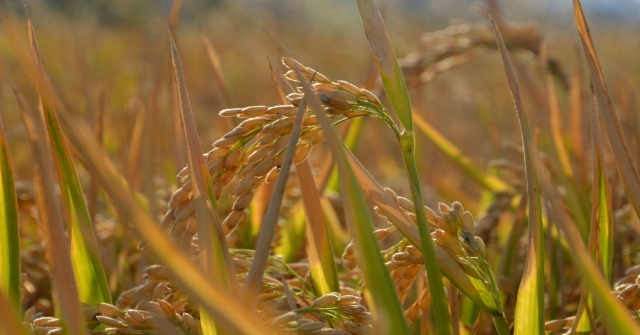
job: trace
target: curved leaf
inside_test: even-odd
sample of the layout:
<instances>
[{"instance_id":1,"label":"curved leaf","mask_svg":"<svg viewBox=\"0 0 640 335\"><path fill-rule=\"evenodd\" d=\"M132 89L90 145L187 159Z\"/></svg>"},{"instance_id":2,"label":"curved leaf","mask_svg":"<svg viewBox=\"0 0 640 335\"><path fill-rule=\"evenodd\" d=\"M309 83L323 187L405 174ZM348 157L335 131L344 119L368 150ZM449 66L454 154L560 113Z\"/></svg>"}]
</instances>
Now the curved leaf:
<instances>
[{"instance_id":1,"label":"curved leaf","mask_svg":"<svg viewBox=\"0 0 640 335\"><path fill-rule=\"evenodd\" d=\"M544 330L544 262L543 233L540 191L535 162L535 156L536 152L528 121L522 104L518 82L497 24L491 19L496 35L498 47L502 58L510 92L513 99L520 126L524 152L524 162L526 177L526 185L529 208L529 224L528 249L525 267L517 298L514 326L514 334L542 334Z\"/></svg>"}]
</instances>

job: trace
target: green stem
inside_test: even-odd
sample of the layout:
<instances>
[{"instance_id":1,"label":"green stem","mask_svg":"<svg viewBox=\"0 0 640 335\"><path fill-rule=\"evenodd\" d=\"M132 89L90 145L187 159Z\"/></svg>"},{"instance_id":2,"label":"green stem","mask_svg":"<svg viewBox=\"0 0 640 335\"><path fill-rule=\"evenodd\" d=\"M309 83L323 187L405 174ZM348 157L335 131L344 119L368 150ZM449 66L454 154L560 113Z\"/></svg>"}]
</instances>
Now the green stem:
<instances>
[{"instance_id":1,"label":"green stem","mask_svg":"<svg viewBox=\"0 0 640 335\"><path fill-rule=\"evenodd\" d=\"M494 324L499 335L509 335L510 333L509 327L506 319L503 314L502 316L494 316L493 318Z\"/></svg>"},{"instance_id":2,"label":"green stem","mask_svg":"<svg viewBox=\"0 0 640 335\"><path fill-rule=\"evenodd\" d=\"M403 157L409 174L411 182L411 188L421 243L421 247L425 260L425 264L429 285L429 290L432 297L432 307L436 322L436 330L437 334L453 334L453 331L443 283L433 242L428 224L420 182L415 157L415 138L412 133L405 132L398 137L402 148Z\"/></svg>"}]
</instances>

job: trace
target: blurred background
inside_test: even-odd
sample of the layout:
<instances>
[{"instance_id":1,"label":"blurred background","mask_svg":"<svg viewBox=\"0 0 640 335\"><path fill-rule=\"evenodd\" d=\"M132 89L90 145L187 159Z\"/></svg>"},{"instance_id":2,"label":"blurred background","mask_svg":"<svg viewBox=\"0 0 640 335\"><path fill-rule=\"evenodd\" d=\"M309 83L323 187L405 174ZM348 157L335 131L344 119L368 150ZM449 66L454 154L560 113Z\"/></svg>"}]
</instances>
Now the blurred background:
<instances>
[{"instance_id":1,"label":"blurred background","mask_svg":"<svg viewBox=\"0 0 640 335\"><path fill-rule=\"evenodd\" d=\"M216 113L223 108L279 104L269 66L279 66L277 45L284 47L295 58L307 66L315 68L333 80L343 79L358 85L370 85L375 68L354 1L332 0L239 0L181 1L180 11L172 10L175 2L167 0L92 0L18 1L0 0L4 32L15 24L23 24L16 29L26 42L23 14L25 5L34 24L45 65L70 110L91 124L102 109L104 120L104 147L134 180L143 171L148 171L159 180L158 189L174 184L176 172L185 164L174 144L174 95L171 75L167 26L174 32L181 54L190 95L205 151L213 141L223 135L232 120L219 118ZM522 161L505 143L520 143L520 135L499 56L490 46L464 60L411 88L413 104L425 119L482 169L491 169L496 160L511 159L513 167L501 173L519 184L517 165ZM529 34L545 41L547 55L557 62L560 81L558 94L563 121L569 124L569 84L579 86L587 93L588 78L579 40L573 24L572 2L568 1L489 1L390 0L379 2L398 57L407 60L438 48L423 35L466 23L486 25L485 8L497 7L505 22L516 27L527 27ZM583 1L603 68L616 103L631 112L637 103L640 43L640 1L633 0ZM25 77L5 35L0 32L0 111L19 179L29 179L32 171L26 137L12 91L15 86L34 107L38 97ZM481 190L424 137L419 137L423 178L430 202L460 200L472 210ZM407 185L392 133L376 120L366 120L363 134L355 152L384 186ZM525 87L525 103L534 123L545 135L548 121L540 57L530 50L517 50L514 54ZM154 120L149 148L151 169L138 169L141 162L131 155L136 129L141 114ZM214 70L202 40L207 40L215 50L228 92L228 101L214 77ZM622 113L628 131L638 131L633 112ZM541 148L548 144L548 137L540 136ZM381 155L365 155L373 146ZM582 95L584 109L588 108L588 96ZM577 125L578 129L587 133L587 125Z\"/></svg>"}]
</instances>

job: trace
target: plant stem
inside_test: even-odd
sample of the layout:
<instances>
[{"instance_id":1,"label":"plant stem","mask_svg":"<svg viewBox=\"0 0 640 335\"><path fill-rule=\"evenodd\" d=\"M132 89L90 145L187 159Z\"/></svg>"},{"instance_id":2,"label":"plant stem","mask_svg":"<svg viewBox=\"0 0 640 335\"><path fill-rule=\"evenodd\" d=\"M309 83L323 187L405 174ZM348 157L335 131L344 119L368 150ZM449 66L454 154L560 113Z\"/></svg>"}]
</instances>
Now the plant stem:
<instances>
[{"instance_id":1,"label":"plant stem","mask_svg":"<svg viewBox=\"0 0 640 335\"><path fill-rule=\"evenodd\" d=\"M498 334L501 335L509 335L510 333L509 327L505 318L503 314L502 316L494 316L493 318L494 324Z\"/></svg>"},{"instance_id":2,"label":"plant stem","mask_svg":"<svg viewBox=\"0 0 640 335\"><path fill-rule=\"evenodd\" d=\"M420 182L415 157L415 138L412 132L404 132L398 138L402 148L403 158L408 171L411 183L411 189L415 210L421 243L421 247L425 260L425 264L429 285L429 290L432 297L432 307L436 322L436 330L437 334L453 334L448 306L440 270L428 224Z\"/></svg>"}]
</instances>

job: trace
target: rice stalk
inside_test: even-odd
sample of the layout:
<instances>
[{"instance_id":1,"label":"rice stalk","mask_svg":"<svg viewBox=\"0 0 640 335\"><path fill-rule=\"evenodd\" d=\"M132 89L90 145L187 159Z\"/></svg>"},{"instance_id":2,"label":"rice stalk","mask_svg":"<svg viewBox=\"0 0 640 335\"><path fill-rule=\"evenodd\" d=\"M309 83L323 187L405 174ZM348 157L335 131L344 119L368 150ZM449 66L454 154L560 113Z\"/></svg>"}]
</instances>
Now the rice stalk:
<instances>
[{"instance_id":1,"label":"rice stalk","mask_svg":"<svg viewBox=\"0 0 640 335\"><path fill-rule=\"evenodd\" d=\"M328 141L341 176L341 189L344 195L345 212L350 234L354 237L357 243L356 249L359 256L366 261L362 268L365 285L363 292L375 317L374 326L380 334L394 332L400 334L407 334L408 330L401 313L401 307L397 297L391 289L392 283L385 268L374 236L372 232L372 221L366 207L364 193L356 178L354 171L349 165L345 151L344 145L331 127L330 119L322 113L322 106L319 97L314 97L311 87L306 83L302 83L305 96L310 98L310 105L315 112L323 130L328 135ZM301 77L300 67L295 67L297 76ZM372 94L368 99L377 100ZM381 116L389 116L386 112Z\"/></svg>"},{"instance_id":2,"label":"rice stalk","mask_svg":"<svg viewBox=\"0 0 640 335\"><path fill-rule=\"evenodd\" d=\"M365 33L369 42L386 94L401 125L399 126L394 123L389 123L389 127L393 130L400 145L402 156L410 178L410 188L414 202L421 247L425 257L428 279L431 284L429 287L432 298L434 316L436 320L435 328L439 334L452 334L452 329L445 294L439 267L437 265L437 256L433 243L429 234L426 214L423 208L424 199L416 162L415 150L416 145L412 115L412 110L406 83L386 30L385 24L379 11L374 1L359 0L357 2Z\"/></svg>"}]
</instances>

